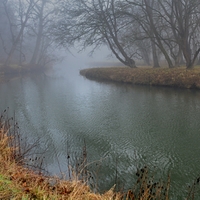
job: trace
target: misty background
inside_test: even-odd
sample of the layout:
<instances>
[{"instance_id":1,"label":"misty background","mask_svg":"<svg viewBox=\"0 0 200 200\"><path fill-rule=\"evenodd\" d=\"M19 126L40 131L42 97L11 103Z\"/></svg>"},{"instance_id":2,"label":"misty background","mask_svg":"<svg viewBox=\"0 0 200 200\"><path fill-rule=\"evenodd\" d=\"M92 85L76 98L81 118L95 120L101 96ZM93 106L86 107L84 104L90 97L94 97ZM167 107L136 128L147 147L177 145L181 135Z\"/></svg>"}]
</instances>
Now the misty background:
<instances>
[{"instance_id":1,"label":"misty background","mask_svg":"<svg viewBox=\"0 0 200 200\"><path fill-rule=\"evenodd\" d=\"M2 71L8 71L18 66L19 71L31 71L42 70L53 67L62 58L61 51L66 50L66 54L70 56L70 51L74 54L74 46L78 51L84 51L94 53L97 59L105 59L104 55L112 55L112 59L119 61L121 64L133 68L140 64L157 68L164 66L171 68L183 66L189 69L199 64L200 60L200 38L199 36L200 28L199 24L200 18L199 14L200 2L196 0L182 0L178 1L172 0L163 1L145 0L141 1L135 0L111 0L107 1L101 0L97 1L79 0L8 0L2 0L0 3L0 67ZM85 54L81 53L80 58Z\"/></svg>"}]
</instances>

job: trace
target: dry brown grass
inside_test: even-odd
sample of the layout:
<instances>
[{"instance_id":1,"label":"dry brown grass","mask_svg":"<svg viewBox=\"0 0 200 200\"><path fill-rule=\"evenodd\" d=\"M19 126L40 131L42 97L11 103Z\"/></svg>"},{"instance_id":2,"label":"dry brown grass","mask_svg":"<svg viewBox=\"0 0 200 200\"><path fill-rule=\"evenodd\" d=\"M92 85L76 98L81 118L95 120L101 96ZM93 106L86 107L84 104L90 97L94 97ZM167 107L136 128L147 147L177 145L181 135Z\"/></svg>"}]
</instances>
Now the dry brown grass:
<instances>
[{"instance_id":1,"label":"dry brown grass","mask_svg":"<svg viewBox=\"0 0 200 200\"><path fill-rule=\"evenodd\" d=\"M0 120L0 199L21 199L56 199L82 200L86 199L89 200L114 199L116 200L121 199L121 194L116 194L113 188L103 195L92 193L89 187L81 181L72 181L62 180L56 177L45 176L41 174L31 170L23 167L21 160L20 162L16 161L16 153L19 153L17 147L13 146L13 136L9 132L11 127L9 127L10 123L3 122L3 120Z\"/></svg>"},{"instance_id":2,"label":"dry brown grass","mask_svg":"<svg viewBox=\"0 0 200 200\"><path fill-rule=\"evenodd\" d=\"M77 176L72 179L71 181L63 180L57 177L48 176L44 176L40 171L38 172L28 169L23 166L23 160L17 158L24 158L23 150L19 151L20 146L17 146L18 143L15 137L19 137L18 133L11 134L12 127L9 119L3 120L2 114L0 117L0 199L7 200L11 199L16 200L28 200L32 199L47 200L96 200L120 200L124 199L129 200L169 200L170 180L170 176L168 176L167 181L163 181L159 178L158 180L149 172L147 167L142 168L136 172L137 179L135 184L127 193L120 193L115 191L115 187L112 188L107 192L103 194L94 194L91 190L82 180L78 180ZM193 200L200 196L198 196L200 177L198 177L194 182L189 191L186 200ZM23 154L20 157L19 153L20 152Z\"/></svg>"},{"instance_id":3,"label":"dry brown grass","mask_svg":"<svg viewBox=\"0 0 200 200\"><path fill-rule=\"evenodd\" d=\"M95 68L85 69L80 71L80 74L86 77L86 78L101 81L109 81L125 83L137 84L146 85L165 86L169 86L183 88L195 88L200 89L200 68L196 68L192 70L187 70L184 68L173 68L175 69L163 68L158 69L152 68L144 68L144 67L133 69L126 67L111 67L109 68Z\"/></svg>"},{"instance_id":4,"label":"dry brown grass","mask_svg":"<svg viewBox=\"0 0 200 200\"><path fill-rule=\"evenodd\" d=\"M135 174L138 176L137 182L133 189L129 190L126 194L115 192L115 187L112 188L107 192L103 194L97 194L93 193L87 185L83 181L79 181L76 176L72 181L62 180L57 177L45 176L40 172L38 173L35 171L28 169L23 166L23 161L18 159L24 156L19 156L19 146L16 146L18 143L14 137L19 137L17 133L11 134L10 131L13 130L10 123L10 119L8 119L4 122L2 119L3 114L0 119L0 199L14 199L18 200L22 199L26 200L33 199L39 199L43 200L50 199L60 200L64 199L75 200L119 200L124 199L131 200L162 199L164 198L168 200L168 196L169 184L157 183L153 179L148 177L148 171L146 167L142 169Z\"/></svg>"}]
</instances>

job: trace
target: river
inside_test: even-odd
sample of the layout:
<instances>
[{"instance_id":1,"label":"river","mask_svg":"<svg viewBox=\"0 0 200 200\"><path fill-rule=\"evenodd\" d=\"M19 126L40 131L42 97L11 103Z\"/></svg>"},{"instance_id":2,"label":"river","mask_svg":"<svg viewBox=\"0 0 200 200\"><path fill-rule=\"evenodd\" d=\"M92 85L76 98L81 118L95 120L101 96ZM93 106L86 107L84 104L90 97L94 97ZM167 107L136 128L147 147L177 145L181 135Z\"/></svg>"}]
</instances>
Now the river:
<instances>
[{"instance_id":1,"label":"river","mask_svg":"<svg viewBox=\"0 0 200 200\"><path fill-rule=\"evenodd\" d=\"M41 143L45 150L45 156L44 160L47 168L51 174L58 174L62 171L67 173L68 167L67 162L74 163L85 145L87 150L87 158L93 168L96 181L98 178L98 186L101 191L107 190L113 186L116 180L116 170L117 172L117 179L125 189L131 188L136 179L135 173L137 169L146 165L152 171L159 176L166 178L169 172L171 176L171 192L173 199L182 199L186 196L186 192L188 184L192 184L193 180L200 175L200 160L199 156L200 150L200 91L193 90L143 86L124 85L109 83L102 83L88 80L78 74L78 69L57 78L53 78L41 76L18 78L0 85L0 110L2 111L9 106L9 114L15 116L20 128L21 133L28 138L41 138Z\"/></svg>"}]
</instances>

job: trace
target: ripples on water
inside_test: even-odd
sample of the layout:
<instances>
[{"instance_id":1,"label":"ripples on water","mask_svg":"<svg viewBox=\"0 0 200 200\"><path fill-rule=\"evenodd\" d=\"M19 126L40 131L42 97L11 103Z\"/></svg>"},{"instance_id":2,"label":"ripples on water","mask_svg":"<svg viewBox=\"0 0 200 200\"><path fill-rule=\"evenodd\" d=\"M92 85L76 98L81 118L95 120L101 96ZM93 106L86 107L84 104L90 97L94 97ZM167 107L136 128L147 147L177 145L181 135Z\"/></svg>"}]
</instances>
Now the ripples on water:
<instances>
[{"instance_id":1,"label":"ripples on water","mask_svg":"<svg viewBox=\"0 0 200 200\"><path fill-rule=\"evenodd\" d=\"M163 88L109 84L105 84L87 80L82 77L76 76L74 78L62 79L55 79L40 77L18 79L5 84L0 85L0 93L1 99L0 108L2 110L9 105L11 114L15 113L18 122L22 132L30 137L40 137L42 141L42 145L48 148L46 159L49 170L53 173L59 173L58 160L63 171L67 171L67 160L66 155L70 154L71 162L76 162L76 156L81 154L85 139L88 155L89 162L98 161L98 173L96 172L99 184L101 190L106 190L113 186L116 180L116 167L118 179L124 186L124 188L130 188L135 181L135 173L138 167L142 167L145 165L165 178L170 171L172 184L171 189L175 196L181 196L184 192L187 184L200 174L200 161L199 156L200 148L199 144L200 138L200 125L199 121L200 117L200 91L181 90L168 88Z\"/></svg>"}]
</instances>

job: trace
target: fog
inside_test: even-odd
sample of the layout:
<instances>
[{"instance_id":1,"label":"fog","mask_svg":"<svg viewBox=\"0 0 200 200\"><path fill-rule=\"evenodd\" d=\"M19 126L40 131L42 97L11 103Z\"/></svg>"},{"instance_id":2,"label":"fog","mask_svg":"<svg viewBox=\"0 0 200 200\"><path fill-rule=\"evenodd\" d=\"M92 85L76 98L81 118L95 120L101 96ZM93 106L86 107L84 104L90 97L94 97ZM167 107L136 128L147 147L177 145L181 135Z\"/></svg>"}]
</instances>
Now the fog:
<instances>
[{"instance_id":1,"label":"fog","mask_svg":"<svg viewBox=\"0 0 200 200\"><path fill-rule=\"evenodd\" d=\"M86 50L79 52L75 49L70 49L70 52L65 52L67 53L66 58L65 57L67 63L71 65L71 64L77 68L82 69L86 67L102 65L102 63L109 65L115 62L118 62L117 59L112 56L109 50L106 46L105 46L98 49L93 53L91 55L91 51L88 47Z\"/></svg>"},{"instance_id":2,"label":"fog","mask_svg":"<svg viewBox=\"0 0 200 200\"><path fill-rule=\"evenodd\" d=\"M61 77L71 75L77 75L81 69L89 68L94 67L102 67L115 66L122 65L110 52L108 48L105 46L103 46L91 54L91 48L88 48L82 51L81 51L76 50L78 49L72 48L68 50L61 50L56 52L56 56L57 54L59 58L60 56L60 61L57 62L53 68L54 75ZM51 70L50 73L52 73Z\"/></svg>"},{"instance_id":3,"label":"fog","mask_svg":"<svg viewBox=\"0 0 200 200\"><path fill-rule=\"evenodd\" d=\"M135 6L135 1L113 0L107 2L102 0L92 2L85 0L65 0L61 1L57 0L52 0L48 1L44 0L38 1L8 0L6 1L0 1L0 65L5 67L8 72L11 65L17 65L28 71L33 70L42 70L50 66L58 64L59 57L58 55L62 55L68 64L80 69L81 68L93 66L105 66L109 65L117 60L127 67L136 68L139 60L142 65L152 66L157 68L164 64L171 68L184 65L188 68L193 68L195 65L200 63L200 38L199 34L200 28L199 23L200 17L199 13L200 1L177 1L168 1L164 2L160 1L155 4L151 1L137 2L137 6ZM93 55L89 56L92 46L96 48ZM62 51L55 55L58 47ZM108 56L112 53L112 57ZM79 51L84 49L81 53Z\"/></svg>"}]
</instances>

